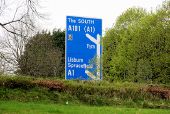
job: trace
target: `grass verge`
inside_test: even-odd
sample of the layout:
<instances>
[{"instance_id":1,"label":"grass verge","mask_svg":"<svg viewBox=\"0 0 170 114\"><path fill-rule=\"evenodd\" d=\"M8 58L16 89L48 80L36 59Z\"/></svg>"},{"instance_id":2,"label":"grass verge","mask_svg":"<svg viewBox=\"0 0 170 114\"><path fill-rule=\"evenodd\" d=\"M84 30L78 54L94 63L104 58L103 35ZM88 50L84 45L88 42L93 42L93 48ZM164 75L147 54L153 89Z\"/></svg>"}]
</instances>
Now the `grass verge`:
<instances>
[{"instance_id":1,"label":"grass verge","mask_svg":"<svg viewBox=\"0 0 170 114\"><path fill-rule=\"evenodd\" d=\"M93 106L79 105L81 106L75 105L69 105L71 104L66 105L42 103L38 103L32 102L24 103L13 101L0 101L0 114L169 114L170 112L170 110L166 109L149 109L131 108L126 108L120 107L122 108L107 106L103 106L101 107L97 106Z\"/></svg>"}]
</instances>

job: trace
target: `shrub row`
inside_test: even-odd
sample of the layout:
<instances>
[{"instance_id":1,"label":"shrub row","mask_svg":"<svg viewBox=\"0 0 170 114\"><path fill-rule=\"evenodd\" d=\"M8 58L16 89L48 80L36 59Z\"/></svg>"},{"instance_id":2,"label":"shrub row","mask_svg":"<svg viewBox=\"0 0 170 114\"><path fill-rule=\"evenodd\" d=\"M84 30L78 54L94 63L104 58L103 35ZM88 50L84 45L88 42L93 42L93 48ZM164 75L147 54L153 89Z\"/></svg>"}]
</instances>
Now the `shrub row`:
<instances>
[{"instance_id":1,"label":"shrub row","mask_svg":"<svg viewBox=\"0 0 170 114\"><path fill-rule=\"evenodd\" d=\"M0 87L10 88L13 89L17 88L22 89L27 89L25 90L33 88L36 86L33 82L32 84L32 81L34 79L29 78L31 79L27 78L21 77L0 77Z\"/></svg>"},{"instance_id":2,"label":"shrub row","mask_svg":"<svg viewBox=\"0 0 170 114\"><path fill-rule=\"evenodd\" d=\"M165 87L149 85L148 86L140 87L136 89L129 87L130 88L125 87L117 88L113 86L104 86L94 85L95 82L91 83L92 82L85 82L89 84L79 83L75 81L73 85L73 83L66 83L65 81L61 80L47 80L30 78L18 77L10 77L4 78L6 77L0 77L0 87L4 87L13 89L17 88L22 89L26 89L24 90L30 89L36 87L44 87L50 89L48 90L53 90L61 92L65 92L74 96L76 96L78 97L82 95L95 95L108 98L117 97L124 99L141 99L141 98L145 99L149 98L150 99L155 98L152 96L156 96L160 98L161 99L170 99L170 89L169 87Z\"/></svg>"},{"instance_id":3,"label":"shrub row","mask_svg":"<svg viewBox=\"0 0 170 114\"><path fill-rule=\"evenodd\" d=\"M60 100L64 102L68 100L72 101L77 100L82 103L93 105L123 105L121 104L128 105L126 104L133 105L131 104L138 105L142 105L142 107L165 107L167 106L162 106L160 105L162 101L168 102L166 103L170 105L170 88L168 87L159 86L151 85L153 86L148 85L135 88L133 86L125 87L116 87L112 84L105 84L102 82L97 82L75 81L71 81L43 79L28 78L22 77L0 77L0 88L3 89L3 94L1 91L1 99L8 99L8 96L11 100L13 98L11 97L5 93L5 89L17 91L18 90L25 91L19 95L21 99L23 94L23 96L31 96L28 98L25 97L25 99L35 99L40 100L45 99L45 98L55 102ZM156 106L151 103L151 105L147 103L148 101L153 102L159 102ZM30 95L32 90L33 92L36 88L37 91L36 94L32 96Z\"/></svg>"}]
</instances>

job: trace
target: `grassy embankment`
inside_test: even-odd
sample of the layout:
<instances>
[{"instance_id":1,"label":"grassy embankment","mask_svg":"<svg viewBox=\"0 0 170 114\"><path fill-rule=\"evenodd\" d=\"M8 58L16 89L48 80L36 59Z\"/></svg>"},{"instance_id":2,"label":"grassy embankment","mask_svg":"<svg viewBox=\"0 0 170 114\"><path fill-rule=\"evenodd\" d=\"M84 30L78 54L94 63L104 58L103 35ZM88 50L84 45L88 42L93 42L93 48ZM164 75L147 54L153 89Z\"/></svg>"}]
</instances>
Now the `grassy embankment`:
<instances>
[{"instance_id":1,"label":"grassy embankment","mask_svg":"<svg viewBox=\"0 0 170 114\"><path fill-rule=\"evenodd\" d=\"M8 101L7 103L11 101L32 102L58 104L64 105L68 101L69 105L80 105L103 106L113 106L133 108L163 108L170 109L170 85L161 85L151 84L153 85L136 83L125 82L119 83L121 82L115 82L111 83L106 81L68 81L56 79L47 79L37 78L23 77L15 76L17 77L0 76L0 101L4 102ZM60 105L55 105L58 106Z\"/></svg>"}]
</instances>

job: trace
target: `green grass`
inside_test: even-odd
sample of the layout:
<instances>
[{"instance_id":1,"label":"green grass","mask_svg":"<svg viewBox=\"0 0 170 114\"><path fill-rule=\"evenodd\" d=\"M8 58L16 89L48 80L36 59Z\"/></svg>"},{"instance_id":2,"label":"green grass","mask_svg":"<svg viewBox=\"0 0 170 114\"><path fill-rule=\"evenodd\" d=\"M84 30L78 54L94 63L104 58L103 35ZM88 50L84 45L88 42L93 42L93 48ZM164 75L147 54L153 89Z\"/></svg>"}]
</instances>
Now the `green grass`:
<instances>
[{"instance_id":1,"label":"green grass","mask_svg":"<svg viewBox=\"0 0 170 114\"><path fill-rule=\"evenodd\" d=\"M31 102L25 103L13 101L0 101L0 114L170 114L170 110L166 109L147 109L133 108L129 108L119 107L121 108L108 106L99 107L95 106L79 105L75 105L67 104L69 105L60 104L38 103Z\"/></svg>"}]
</instances>

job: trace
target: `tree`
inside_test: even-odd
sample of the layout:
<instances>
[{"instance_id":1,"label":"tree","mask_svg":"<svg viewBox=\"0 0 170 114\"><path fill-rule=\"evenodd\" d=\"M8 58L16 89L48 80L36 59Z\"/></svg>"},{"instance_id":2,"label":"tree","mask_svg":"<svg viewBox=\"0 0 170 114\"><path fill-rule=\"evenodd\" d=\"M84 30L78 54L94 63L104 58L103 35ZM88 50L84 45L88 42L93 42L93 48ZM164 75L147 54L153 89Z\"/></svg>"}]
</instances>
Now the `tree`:
<instances>
[{"instance_id":1,"label":"tree","mask_svg":"<svg viewBox=\"0 0 170 114\"><path fill-rule=\"evenodd\" d=\"M54 29L52 35L53 38L52 38L54 41L54 46L60 48L60 49L63 53L64 55L65 53L65 30L63 30L63 31L59 29L57 30Z\"/></svg>"},{"instance_id":2,"label":"tree","mask_svg":"<svg viewBox=\"0 0 170 114\"><path fill-rule=\"evenodd\" d=\"M65 73L65 30L61 31L63 30L57 29L59 30L54 30L52 34L52 38L54 42L54 47L58 48L60 51L62 55L61 60L60 69L61 67L61 74L64 75Z\"/></svg>"},{"instance_id":3,"label":"tree","mask_svg":"<svg viewBox=\"0 0 170 114\"><path fill-rule=\"evenodd\" d=\"M4 66L5 66L3 61L0 57L0 75L4 74Z\"/></svg>"},{"instance_id":4,"label":"tree","mask_svg":"<svg viewBox=\"0 0 170 114\"><path fill-rule=\"evenodd\" d=\"M103 39L103 54L103 64L104 74L113 79L117 79L117 78L121 79L127 77L124 75L127 75L127 64L129 64L129 62L126 58L127 54L127 47L133 37L130 36L131 32L131 28L130 30L129 28L137 23L140 19L145 17L147 13L146 13L144 9L140 8L129 8L128 10L123 13L118 17L115 25L114 28L111 29L106 32L106 34Z\"/></svg>"},{"instance_id":5,"label":"tree","mask_svg":"<svg viewBox=\"0 0 170 114\"><path fill-rule=\"evenodd\" d=\"M11 67L5 67L11 69L5 69L6 73L7 72L12 70L13 72L18 69L18 64L20 56L22 55L24 51L25 45L27 43L28 39L35 31L35 24L36 18L42 17L42 16L37 10L38 5L38 1L36 0L15 0L9 1L5 0L1 0L0 3L0 28L3 32L3 34L0 39L1 40L0 57L6 64L4 64Z\"/></svg>"},{"instance_id":6,"label":"tree","mask_svg":"<svg viewBox=\"0 0 170 114\"><path fill-rule=\"evenodd\" d=\"M158 9L155 13L151 12L150 13L142 12L145 10L135 9L130 9L123 13L118 19L114 27L106 33L106 35L104 38L104 42L106 42L104 45L104 69L104 74L108 74L110 79L117 80L127 80L135 82L146 82L151 83L149 82L160 83L170 83L170 78L169 74L170 68L169 64L170 62L169 54L170 42L170 19L169 15L170 13L169 6L170 1L168 1L163 3L163 6Z\"/></svg>"},{"instance_id":7,"label":"tree","mask_svg":"<svg viewBox=\"0 0 170 114\"><path fill-rule=\"evenodd\" d=\"M54 33L52 36L51 34L46 32L42 32L37 34L29 40L26 46L24 54L22 55L19 61L19 65L20 71L17 72L24 75L38 76L42 76L47 77L54 76L61 77L63 74L64 69L62 59L63 61L62 53L63 55L63 53L60 48L55 45L55 40ZM59 34L59 32L64 33L61 31L57 31ZM57 32L52 32L55 33Z\"/></svg>"},{"instance_id":8,"label":"tree","mask_svg":"<svg viewBox=\"0 0 170 114\"><path fill-rule=\"evenodd\" d=\"M41 17L40 13L37 11L38 1L34 0L12 0L14 1L1 0L0 3L0 19L1 17L0 24L1 30L5 30L8 33L16 35L21 35L20 30L20 29L17 28L18 25L22 25L24 30L26 31L33 30L35 26L34 22L36 17ZM27 36L27 34L22 34L22 35ZM11 9L11 10L8 9L12 8ZM11 5L12 4L14 5Z\"/></svg>"},{"instance_id":9,"label":"tree","mask_svg":"<svg viewBox=\"0 0 170 114\"><path fill-rule=\"evenodd\" d=\"M0 50L1 50L1 54L2 54L4 55L0 57L6 62L6 66L7 64L11 66L10 70L11 69L12 70L13 68L13 72L18 69L18 64L20 57L23 53L25 49L25 46L28 41L28 37L24 37L23 35L25 31L23 30L22 29L22 25L20 28L20 35L12 34L6 34L6 35L5 39L1 42L1 46L2 48ZM9 69L6 69L7 73Z\"/></svg>"},{"instance_id":10,"label":"tree","mask_svg":"<svg viewBox=\"0 0 170 114\"><path fill-rule=\"evenodd\" d=\"M113 74L112 74L110 69L111 69L112 65L111 66L111 61L115 55L116 53L117 46L118 46L121 40L120 41L120 37L119 37L117 32L116 29L113 28L107 31L105 36L103 38L103 68L104 78L106 79L110 77L111 75L113 76Z\"/></svg>"},{"instance_id":11,"label":"tree","mask_svg":"<svg viewBox=\"0 0 170 114\"><path fill-rule=\"evenodd\" d=\"M147 15L146 11L142 8L130 8L128 9L120 15L117 19L115 26L117 29L126 28L131 25L133 24L137 24L135 23L137 22L142 18Z\"/></svg>"}]
</instances>

